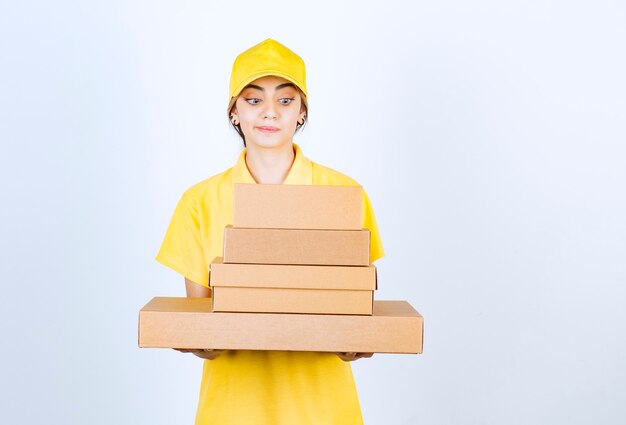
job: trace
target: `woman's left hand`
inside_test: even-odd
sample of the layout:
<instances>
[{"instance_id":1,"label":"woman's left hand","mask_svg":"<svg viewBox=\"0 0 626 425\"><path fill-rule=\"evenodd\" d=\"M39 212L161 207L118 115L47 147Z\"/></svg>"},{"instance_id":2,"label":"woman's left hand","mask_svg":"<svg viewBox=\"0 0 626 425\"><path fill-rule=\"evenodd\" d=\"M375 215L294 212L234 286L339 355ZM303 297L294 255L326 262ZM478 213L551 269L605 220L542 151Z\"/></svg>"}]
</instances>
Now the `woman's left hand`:
<instances>
[{"instance_id":1,"label":"woman's left hand","mask_svg":"<svg viewBox=\"0 0 626 425\"><path fill-rule=\"evenodd\" d=\"M374 353L367 353L345 352L337 352L336 354L344 361L353 361L362 358L368 358L372 357Z\"/></svg>"},{"instance_id":2,"label":"woman's left hand","mask_svg":"<svg viewBox=\"0 0 626 425\"><path fill-rule=\"evenodd\" d=\"M223 350L209 349L182 349L174 348L174 350L184 353L191 353L195 355L200 358L208 360L213 360L221 354Z\"/></svg>"}]
</instances>

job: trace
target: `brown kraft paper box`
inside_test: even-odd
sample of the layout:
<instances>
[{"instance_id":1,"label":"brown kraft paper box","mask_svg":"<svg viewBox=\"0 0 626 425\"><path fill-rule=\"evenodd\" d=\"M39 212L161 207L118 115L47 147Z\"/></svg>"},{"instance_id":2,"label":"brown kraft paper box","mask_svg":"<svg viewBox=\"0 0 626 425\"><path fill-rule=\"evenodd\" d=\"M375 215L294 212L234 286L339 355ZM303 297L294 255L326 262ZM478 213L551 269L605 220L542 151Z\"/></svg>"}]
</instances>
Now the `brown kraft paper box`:
<instances>
[{"instance_id":1,"label":"brown kraft paper box","mask_svg":"<svg viewBox=\"0 0 626 425\"><path fill-rule=\"evenodd\" d=\"M224 264L221 258L216 258L210 265L210 283L213 295L213 311L285 313L336 314L372 314L373 292L376 288L376 268L372 265L364 267L350 266L271 265L267 264Z\"/></svg>"},{"instance_id":2,"label":"brown kraft paper box","mask_svg":"<svg viewBox=\"0 0 626 425\"><path fill-rule=\"evenodd\" d=\"M234 216L233 227L262 228L323 229L332 230L360 230L362 225L362 186L283 185L250 184L234 184Z\"/></svg>"},{"instance_id":3,"label":"brown kraft paper box","mask_svg":"<svg viewBox=\"0 0 626 425\"><path fill-rule=\"evenodd\" d=\"M373 308L373 291L359 290L307 289L293 288L262 288L240 287L224 287L218 286L212 288L213 296L213 311L218 312L298 313L313 314L371 315Z\"/></svg>"},{"instance_id":4,"label":"brown kraft paper box","mask_svg":"<svg viewBox=\"0 0 626 425\"><path fill-rule=\"evenodd\" d=\"M216 257L210 265L210 286L224 286L278 288L325 289L372 290L377 289L377 275L375 265L361 266L357 267L353 266L286 265L264 264L250 264L224 263L222 257Z\"/></svg>"},{"instance_id":5,"label":"brown kraft paper box","mask_svg":"<svg viewBox=\"0 0 626 425\"><path fill-rule=\"evenodd\" d=\"M370 235L368 229L354 230L324 230L290 229L240 228L225 226L224 240L223 263L281 264L324 265L369 266L369 239Z\"/></svg>"},{"instance_id":6,"label":"brown kraft paper box","mask_svg":"<svg viewBox=\"0 0 626 425\"><path fill-rule=\"evenodd\" d=\"M154 297L139 313L139 347L172 348L271 350L339 352L406 353L421 354L423 342L423 317L405 301L375 301L373 316L246 313L227 313L211 312L211 298L168 298Z\"/></svg>"}]
</instances>

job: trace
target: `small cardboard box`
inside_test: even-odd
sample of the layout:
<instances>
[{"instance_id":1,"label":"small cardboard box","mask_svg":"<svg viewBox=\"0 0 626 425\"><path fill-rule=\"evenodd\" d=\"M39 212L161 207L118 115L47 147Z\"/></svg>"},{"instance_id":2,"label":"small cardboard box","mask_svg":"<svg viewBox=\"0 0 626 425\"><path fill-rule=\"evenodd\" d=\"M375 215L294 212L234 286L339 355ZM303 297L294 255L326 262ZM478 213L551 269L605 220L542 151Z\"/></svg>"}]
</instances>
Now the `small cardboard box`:
<instances>
[{"instance_id":1,"label":"small cardboard box","mask_svg":"<svg viewBox=\"0 0 626 425\"><path fill-rule=\"evenodd\" d=\"M360 230L362 226L362 186L278 185L256 184L234 184L234 227L264 228L322 229L333 230Z\"/></svg>"},{"instance_id":2,"label":"small cardboard box","mask_svg":"<svg viewBox=\"0 0 626 425\"><path fill-rule=\"evenodd\" d=\"M373 307L373 291L361 290L306 289L294 288L229 287L228 287L218 286L212 288L213 294L213 311L218 312L282 313L361 315L371 315Z\"/></svg>"},{"instance_id":3,"label":"small cardboard box","mask_svg":"<svg viewBox=\"0 0 626 425\"><path fill-rule=\"evenodd\" d=\"M279 288L324 289L365 290L374 291L377 287L377 277L376 268L373 264L360 267L351 266L287 265L261 264L230 264L224 263L222 257L216 257L210 265L210 286L250 287Z\"/></svg>"},{"instance_id":4,"label":"small cardboard box","mask_svg":"<svg viewBox=\"0 0 626 425\"><path fill-rule=\"evenodd\" d=\"M292 229L242 228L225 226L223 259L224 263L283 264L324 265L369 266L369 242L370 234L368 229L354 230L326 230Z\"/></svg>"},{"instance_id":5,"label":"small cardboard box","mask_svg":"<svg viewBox=\"0 0 626 425\"><path fill-rule=\"evenodd\" d=\"M341 352L402 353L422 353L423 317L405 301L375 301L373 316L288 314L244 313L225 313L211 312L211 298L168 298L154 297L139 313L139 346L159 348L270 350Z\"/></svg>"}]
</instances>

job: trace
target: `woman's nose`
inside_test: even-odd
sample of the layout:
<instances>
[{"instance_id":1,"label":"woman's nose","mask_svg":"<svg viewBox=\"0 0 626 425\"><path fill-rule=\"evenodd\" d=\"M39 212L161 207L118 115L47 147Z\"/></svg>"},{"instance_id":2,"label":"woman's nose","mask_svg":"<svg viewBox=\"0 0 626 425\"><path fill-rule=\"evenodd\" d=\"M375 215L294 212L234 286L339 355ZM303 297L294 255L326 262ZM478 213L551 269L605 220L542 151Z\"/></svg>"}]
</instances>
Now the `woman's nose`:
<instances>
[{"instance_id":1,"label":"woman's nose","mask_svg":"<svg viewBox=\"0 0 626 425\"><path fill-rule=\"evenodd\" d=\"M264 110L264 118L272 118L272 119L276 118L277 114L277 113L276 109L274 105L270 103L265 104L267 105Z\"/></svg>"}]
</instances>

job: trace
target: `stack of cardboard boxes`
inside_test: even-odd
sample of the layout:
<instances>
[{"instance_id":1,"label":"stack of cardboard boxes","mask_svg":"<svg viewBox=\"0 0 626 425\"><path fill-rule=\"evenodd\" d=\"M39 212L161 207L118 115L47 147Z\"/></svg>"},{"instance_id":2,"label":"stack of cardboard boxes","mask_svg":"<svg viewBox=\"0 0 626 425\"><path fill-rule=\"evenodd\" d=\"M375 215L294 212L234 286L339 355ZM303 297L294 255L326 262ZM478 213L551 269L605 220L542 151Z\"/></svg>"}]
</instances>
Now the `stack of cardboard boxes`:
<instances>
[{"instance_id":1,"label":"stack of cardboard boxes","mask_svg":"<svg viewBox=\"0 0 626 425\"><path fill-rule=\"evenodd\" d=\"M175 298L155 297L141 309L139 316L139 347L312 351L392 353L422 353L423 318L407 301L373 301L373 293L377 286L376 268L369 263L370 230L363 229L362 190L359 186L234 185L234 225L225 227L223 258L214 259L210 268L211 298Z\"/></svg>"},{"instance_id":2,"label":"stack of cardboard boxes","mask_svg":"<svg viewBox=\"0 0 626 425\"><path fill-rule=\"evenodd\" d=\"M228 312L289 313L371 315L373 310L373 293L376 288L376 267L369 264L370 231L361 228L362 212L362 188L357 186L320 186L234 185L234 224L225 228L223 258L216 258L211 265L210 282L213 292L213 311Z\"/></svg>"}]
</instances>

